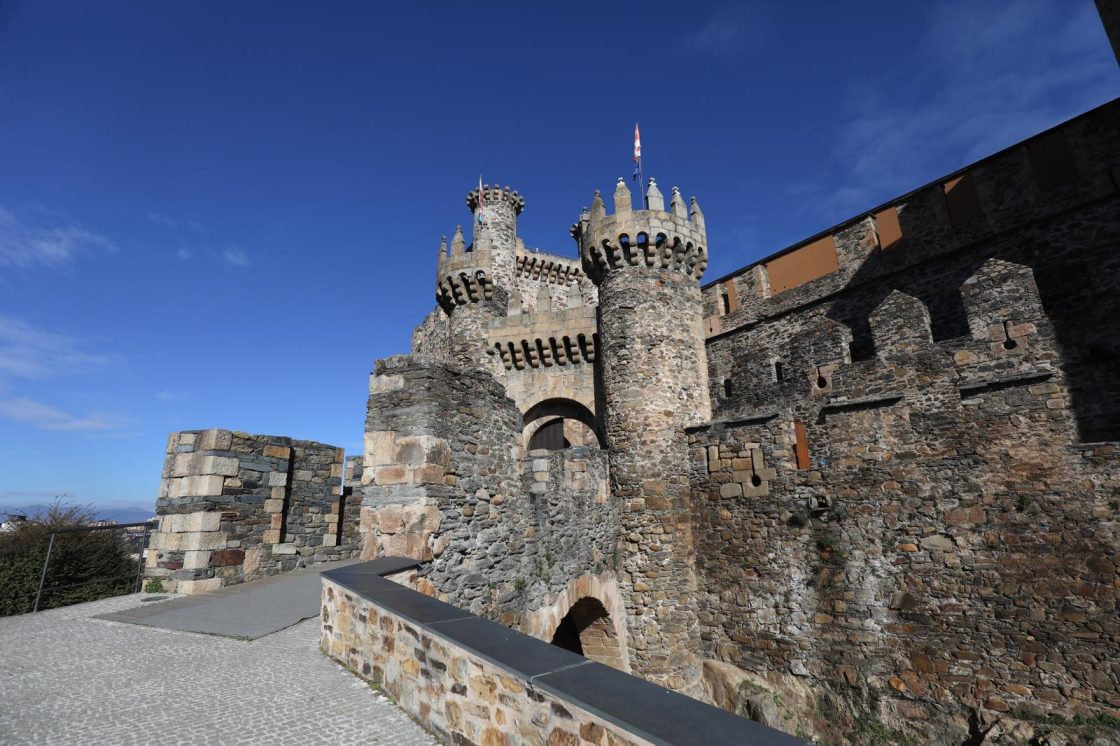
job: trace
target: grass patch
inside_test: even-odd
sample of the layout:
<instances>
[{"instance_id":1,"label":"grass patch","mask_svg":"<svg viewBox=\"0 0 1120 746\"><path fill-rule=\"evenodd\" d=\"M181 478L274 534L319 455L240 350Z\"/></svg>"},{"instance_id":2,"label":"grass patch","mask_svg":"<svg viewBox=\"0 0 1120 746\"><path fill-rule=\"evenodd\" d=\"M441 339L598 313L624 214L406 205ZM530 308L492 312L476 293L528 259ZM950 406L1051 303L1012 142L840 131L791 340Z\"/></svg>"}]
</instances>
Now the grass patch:
<instances>
[{"instance_id":1,"label":"grass patch","mask_svg":"<svg viewBox=\"0 0 1120 746\"><path fill-rule=\"evenodd\" d=\"M892 729L871 715L865 714L858 717L849 736L852 743L861 746L918 746L918 742L903 732Z\"/></svg>"},{"instance_id":2,"label":"grass patch","mask_svg":"<svg viewBox=\"0 0 1120 746\"><path fill-rule=\"evenodd\" d=\"M1101 713L1089 716L1079 715L1069 718L1058 715L1027 710L1018 710L1011 713L1013 718L1045 726L1084 728L1120 732L1120 718L1107 714Z\"/></svg>"}]
</instances>

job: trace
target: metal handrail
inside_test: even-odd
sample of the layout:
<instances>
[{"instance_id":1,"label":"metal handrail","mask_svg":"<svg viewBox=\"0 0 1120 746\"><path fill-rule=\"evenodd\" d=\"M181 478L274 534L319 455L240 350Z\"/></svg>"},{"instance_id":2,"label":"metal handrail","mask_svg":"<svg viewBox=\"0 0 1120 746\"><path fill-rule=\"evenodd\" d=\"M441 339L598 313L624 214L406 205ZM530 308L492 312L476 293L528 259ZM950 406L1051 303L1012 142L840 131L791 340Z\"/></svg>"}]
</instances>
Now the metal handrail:
<instances>
[{"instance_id":1,"label":"metal handrail","mask_svg":"<svg viewBox=\"0 0 1120 746\"><path fill-rule=\"evenodd\" d=\"M144 565L144 551L149 548L148 543L152 530L156 525L156 520L151 521L93 526L83 526L60 528L50 530L47 552L45 556L32 613L38 612L44 588L47 572L56 534L64 534L86 532L102 530L115 530L142 527L147 528L140 543L138 561L138 567L133 592L139 592L142 580ZM102 581L107 579L97 579L49 589L53 591L82 586ZM110 581L130 576L117 576L106 580Z\"/></svg>"}]
</instances>

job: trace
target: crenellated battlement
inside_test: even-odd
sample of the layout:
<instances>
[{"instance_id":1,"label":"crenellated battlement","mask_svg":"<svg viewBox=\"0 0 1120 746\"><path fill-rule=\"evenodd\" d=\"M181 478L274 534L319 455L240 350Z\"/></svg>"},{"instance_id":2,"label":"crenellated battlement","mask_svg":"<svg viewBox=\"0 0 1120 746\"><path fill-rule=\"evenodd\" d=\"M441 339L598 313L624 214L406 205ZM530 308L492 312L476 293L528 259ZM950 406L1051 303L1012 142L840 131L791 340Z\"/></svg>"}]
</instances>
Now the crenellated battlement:
<instances>
[{"instance_id":1,"label":"crenellated battlement","mask_svg":"<svg viewBox=\"0 0 1120 746\"><path fill-rule=\"evenodd\" d=\"M577 243L585 272L597 285L609 271L629 266L679 271L698 279L703 275L708 263L706 228L703 214L694 196L687 207L678 188L674 187L668 211L664 209L664 199L652 177L645 196L646 209L633 210L631 192L620 177L614 195L615 214L607 214L601 194L597 190L591 209L583 211L578 222L572 226L571 233Z\"/></svg>"},{"instance_id":2,"label":"crenellated battlement","mask_svg":"<svg viewBox=\"0 0 1120 746\"><path fill-rule=\"evenodd\" d=\"M501 187L484 184L481 191L477 188L470 191L466 198L466 202L472 213L476 212L480 204L484 206L505 205L513 209L515 215L520 215L525 205L524 197L508 186Z\"/></svg>"},{"instance_id":3,"label":"crenellated battlement","mask_svg":"<svg viewBox=\"0 0 1120 746\"><path fill-rule=\"evenodd\" d=\"M487 248L474 248L467 250L463 237L461 225L457 227L448 251L446 236L441 241L437 265L437 277L435 293L437 302L448 314L455 306L491 299L493 291L493 281L489 272L491 265L491 251Z\"/></svg>"}]
</instances>

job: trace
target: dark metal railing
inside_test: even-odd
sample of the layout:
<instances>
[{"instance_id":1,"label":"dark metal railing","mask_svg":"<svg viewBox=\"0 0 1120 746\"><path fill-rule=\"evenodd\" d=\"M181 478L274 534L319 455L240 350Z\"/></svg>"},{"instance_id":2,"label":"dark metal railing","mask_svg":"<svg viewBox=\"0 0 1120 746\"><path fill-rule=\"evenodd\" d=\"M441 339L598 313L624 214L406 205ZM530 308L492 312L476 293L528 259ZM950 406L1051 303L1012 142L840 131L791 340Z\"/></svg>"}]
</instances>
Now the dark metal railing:
<instances>
[{"instance_id":1,"label":"dark metal railing","mask_svg":"<svg viewBox=\"0 0 1120 746\"><path fill-rule=\"evenodd\" d=\"M32 612L39 611L44 592L48 594L102 584L109 589L124 588L123 581L131 579L130 592L138 592L141 587L146 552L151 534L157 524L153 521L134 523L68 527L49 530L47 548L33 605ZM123 531L124 535L119 538L119 543L113 542L94 549L107 549L111 552L128 552L129 559L135 554L135 570L126 567L116 567L116 569L128 569L127 573L98 575L77 582L47 585L48 573L57 535L82 534L100 531ZM121 594L112 592L99 597ZM95 600L90 597L81 600ZM115 565L125 565L119 561Z\"/></svg>"}]
</instances>

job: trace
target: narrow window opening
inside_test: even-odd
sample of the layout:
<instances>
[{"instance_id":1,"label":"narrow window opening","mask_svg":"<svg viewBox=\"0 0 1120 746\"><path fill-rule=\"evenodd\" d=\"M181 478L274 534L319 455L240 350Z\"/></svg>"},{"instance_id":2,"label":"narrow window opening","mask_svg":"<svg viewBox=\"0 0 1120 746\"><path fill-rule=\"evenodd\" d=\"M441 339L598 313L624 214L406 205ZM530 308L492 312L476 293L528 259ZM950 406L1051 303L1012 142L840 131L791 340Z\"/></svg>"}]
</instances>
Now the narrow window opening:
<instances>
[{"instance_id":1,"label":"narrow window opening","mask_svg":"<svg viewBox=\"0 0 1120 746\"><path fill-rule=\"evenodd\" d=\"M733 394L733 385L731 379L723 379L723 390L725 398L730 398Z\"/></svg>"},{"instance_id":2,"label":"narrow window opening","mask_svg":"<svg viewBox=\"0 0 1120 746\"><path fill-rule=\"evenodd\" d=\"M720 295L723 315L727 315L731 312L730 299L726 289L721 288Z\"/></svg>"},{"instance_id":3,"label":"narrow window opening","mask_svg":"<svg viewBox=\"0 0 1120 746\"><path fill-rule=\"evenodd\" d=\"M774 371L775 381L780 382L784 381L784 363L780 361L774 361Z\"/></svg>"},{"instance_id":4,"label":"narrow window opening","mask_svg":"<svg viewBox=\"0 0 1120 746\"><path fill-rule=\"evenodd\" d=\"M1056 130L1038 137L1027 145L1028 154L1036 181L1041 191L1045 192L1076 181L1077 173L1072 151L1062 130Z\"/></svg>"},{"instance_id":5,"label":"narrow window opening","mask_svg":"<svg viewBox=\"0 0 1120 746\"><path fill-rule=\"evenodd\" d=\"M947 182L942 185L951 224L955 227L967 224L980 219L984 215L981 200L974 180L970 174L966 173Z\"/></svg>"},{"instance_id":6,"label":"narrow window opening","mask_svg":"<svg viewBox=\"0 0 1120 746\"><path fill-rule=\"evenodd\" d=\"M800 421L794 421L795 430L796 446L795 450L797 467L800 470L810 469L810 460L808 444L807 433L804 423Z\"/></svg>"},{"instance_id":7,"label":"narrow window opening","mask_svg":"<svg viewBox=\"0 0 1120 746\"><path fill-rule=\"evenodd\" d=\"M875 225L880 249L887 249L892 247L902 240L902 231L899 219L897 208L890 207L876 214L875 219Z\"/></svg>"}]
</instances>

